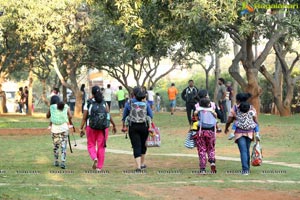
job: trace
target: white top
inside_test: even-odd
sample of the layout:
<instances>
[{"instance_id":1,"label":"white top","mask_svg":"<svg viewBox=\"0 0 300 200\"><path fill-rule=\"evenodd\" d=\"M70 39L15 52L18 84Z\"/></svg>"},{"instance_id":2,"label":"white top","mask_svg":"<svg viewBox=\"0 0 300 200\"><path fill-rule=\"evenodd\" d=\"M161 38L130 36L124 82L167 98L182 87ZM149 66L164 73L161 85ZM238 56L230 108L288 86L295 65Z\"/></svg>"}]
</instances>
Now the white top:
<instances>
[{"instance_id":1,"label":"white top","mask_svg":"<svg viewBox=\"0 0 300 200\"><path fill-rule=\"evenodd\" d=\"M149 90L147 91L148 95L148 101L154 101L154 97L155 93L151 90Z\"/></svg>"},{"instance_id":2,"label":"white top","mask_svg":"<svg viewBox=\"0 0 300 200\"><path fill-rule=\"evenodd\" d=\"M110 88L106 88L103 94L105 102L106 101L111 101L112 97L112 90Z\"/></svg>"}]
</instances>

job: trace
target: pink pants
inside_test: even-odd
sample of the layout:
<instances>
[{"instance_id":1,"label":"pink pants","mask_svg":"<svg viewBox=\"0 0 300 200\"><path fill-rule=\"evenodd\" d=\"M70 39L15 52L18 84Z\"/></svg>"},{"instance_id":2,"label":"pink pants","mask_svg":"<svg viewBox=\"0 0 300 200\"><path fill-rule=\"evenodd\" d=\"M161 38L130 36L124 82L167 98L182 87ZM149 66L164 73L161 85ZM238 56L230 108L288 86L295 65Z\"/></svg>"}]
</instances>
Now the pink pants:
<instances>
[{"instance_id":1,"label":"pink pants","mask_svg":"<svg viewBox=\"0 0 300 200\"><path fill-rule=\"evenodd\" d=\"M206 161L207 163L206 155L206 153L208 157L208 161L211 163L215 163L215 145L216 139L215 132L210 130L202 130L200 135L196 140L197 147L199 159L199 163L200 169L205 169L206 167Z\"/></svg>"},{"instance_id":2,"label":"pink pants","mask_svg":"<svg viewBox=\"0 0 300 200\"><path fill-rule=\"evenodd\" d=\"M87 126L86 130L87 138L87 146L89 154L92 160L94 160L97 158L98 161L97 168L102 169L103 167L105 156L105 151L104 142L106 140L107 142L108 134L108 128L105 129L105 139L104 141L104 132L103 130L97 130L93 129L88 126Z\"/></svg>"}]
</instances>

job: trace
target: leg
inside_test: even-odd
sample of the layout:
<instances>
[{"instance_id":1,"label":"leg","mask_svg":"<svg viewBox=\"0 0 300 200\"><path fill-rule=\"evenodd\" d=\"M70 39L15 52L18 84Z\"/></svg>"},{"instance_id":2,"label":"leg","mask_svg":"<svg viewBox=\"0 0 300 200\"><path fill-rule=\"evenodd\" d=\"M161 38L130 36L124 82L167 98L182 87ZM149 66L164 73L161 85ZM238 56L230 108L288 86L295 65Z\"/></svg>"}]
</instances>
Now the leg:
<instances>
[{"instance_id":1,"label":"leg","mask_svg":"<svg viewBox=\"0 0 300 200\"><path fill-rule=\"evenodd\" d=\"M57 166L59 165L58 163L59 151L59 147L60 141L59 134L57 133L52 133L53 146L54 160L55 165Z\"/></svg>"},{"instance_id":2,"label":"leg","mask_svg":"<svg viewBox=\"0 0 300 200\"><path fill-rule=\"evenodd\" d=\"M96 135L95 130L94 130L88 126L87 126L86 130L87 140L87 146L89 154L92 160L97 161L96 143Z\"/></svg>"},{"instance_id":3,"label":"leg","mask_svg":"<svg viewBox=\"0 0 300 200\"><path fill-rule=\"evenodd\" d=\"M61 134L60 138L61 136L61 159L62 163L61 164L61 168L65 169L63 168L65 168L66 154L67 149L68 137L68 132L59 133Z\"/></svg>"},{"instance_id":4,"label":"leg","mask_svg":"<svg viewBox=\"0 0 300 200\"><path fill-rule=\"evenodd\" d=\"M145 144L149 134L148 129L148 127L147 126L143 126L143 124L140 128L141 130L140 135L141 133L141 142L142 148L141 155L142 153L141 158L141 166L144 167L145 167L145 157L147 150L147 148Z\"/></svg>"},{"instance_id":5,"label":"leg","mask_svg":"<svg viewBox=\"0 0 300 200\"><path fill-rule=\"evenodd\" d=\"M187 103L186 105L187 117L190 125L192 123L191 114L193 108L192 104Z\"/></svg>"},{"instance_id":6,"label":"leg","mask_svg":"<svg viewBox=\"0 0 300 200\"><path fill-rule=\"evenodd\" d=\"M249 151L251 141L250 138L243 136L237 140L238 148L239 148L241 161L242 167L243 172L249 172L250 168L250 149Z\"/></svg>"},{"instance_id":7,"label":"leg","mask_svg":"<svg viewBox=\"0 0 300 200\"><path fill-rule=\"evenodd\" d=\"M215 145L216 139L215 132L213 131L209 131L209 138L208 136L206 143L207 141L207 148L208 160L211 165L211 171L212 173L216 173L216 169L215 162L216 162L215 157Z\"/></svg>"},{"instance_id":8,"label":"leg","mask_svg":"<svg viewBox=\"0 0 300 200\"><path fill-rule=\"evenodd\" d=\"M141 169L141 164L142 148L141 139L138 128L138 124L132 124L129 128L129 137L132 145L134 157L135 158L136 166L139 169Z\"/></svg>"},{"instance_id":9,"label":"leg","mask_svg":"<svg viewBox=\"0 0 300 200\"><path fill-rule=\"evenodd\" d=\"M97 140L97 157L98 161L97 166L98 169L102 169L104 164L105 156L105 141L107 140L108 136L108 128L104 129L106 130L100 130L98 131ZM104 135L104 131L105 133L105 138Z\"/></svg>"},{"instance_id":10,"label":"leg","mask_svg":"<svg viewBox=\"0 0 300 200\"><path fill-rule=\"evenodd\" d=\"M227 121L227 111L226 100L224 100L223 102L222 100L222 104L223 110L222 109L223 116L222 123L226 123Z\"/></svg>"},{"instance_id":11,"label":"leg","mask_svg":"<svg viewBox=\"0 0 300 200\"><path fill-rule=\"evenodd\" d=\"M207 149L206 148L205 139L202 133L201 133L200 137L197 137L196 141L198 153L199 160L199 164L200 170L205 170L206 166L206 153Z\"/></svg>"}]
</instances>

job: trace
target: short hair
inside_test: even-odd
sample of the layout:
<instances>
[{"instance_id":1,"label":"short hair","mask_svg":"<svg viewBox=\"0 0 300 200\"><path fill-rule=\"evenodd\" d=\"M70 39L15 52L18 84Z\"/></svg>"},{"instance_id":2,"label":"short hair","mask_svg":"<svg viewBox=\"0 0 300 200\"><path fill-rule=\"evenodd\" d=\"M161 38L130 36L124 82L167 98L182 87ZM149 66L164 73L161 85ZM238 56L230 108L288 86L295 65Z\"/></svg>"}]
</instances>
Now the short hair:
<instances>
[{"instance_id":1,"label":"short hair","mask_svg":"<svg viewBox=\"0 0 300 200\"><path fill-rule=\"evenodd\" d=\"M107 88L110 88L112 86L109 84L107 84Z\"/></svg>"},{"instance_id":2,"label":"short hair","mask_svg":"<svg viewBox=\"0 0 300 200\"><path fill-rule=\"evenodd\" d=\"M240 102L246 102L252 95L249 93L238 93L236 96L236 100Z\"/></svg>"},{"instance_id":3,"label":"short hair","mask_svg":"<svg viewBox=\"0 0 300 200\"><path fill-rule=\"evenodd\" d=\"M208 95L208 91L203 89L199 91L198 94L199 98L202 99L200 98L204 98Z\"/></svg>"},{"instance_id":4,"label":"short hair","mask_svg":"<svg viewBox=\"0 0 300 200\"><path fill-rule=\"evenodd\" d=\"M224 78L220 78L217 80L220 80L224 85L225 83L225 82Z\"/></svg>"},{"instance_id":5,"label":"short hair","mask_svg":"<svg viewBox=\"0 0 300 200\"><path fill-rule=\"evenodd\" d=\"M188 81L188 83L193 82L194 82L192 79Z\"/></svg>"},{"instance_id":6,"label":"short hair","mask_svg":"<svg viewBox=\"0 0 300 200\"><path fill-rule=\"evenodd\" d=\"M122 88L122 86L119 86L119 90L123 89Z\"/></svg>"},{"instance_id":7,"label":"short hair","mask_svg":"<svg viewBox=\"0 0 300 200\"><path fill-rule=\"evenodd\" d=\"M171 83L171 86L175 86L175 83Z\"/></svg>"},{"instance_id":8,"label":"short hair","mask_svg":"<svg viewBox=\"0 0 300 200\"><path fill-rule=\"evenodd\" d=\"M51 97L50 101L50 105L56 104L60 102L60 98L56 95L55 95Z\"/></svg>"}]
</instances>

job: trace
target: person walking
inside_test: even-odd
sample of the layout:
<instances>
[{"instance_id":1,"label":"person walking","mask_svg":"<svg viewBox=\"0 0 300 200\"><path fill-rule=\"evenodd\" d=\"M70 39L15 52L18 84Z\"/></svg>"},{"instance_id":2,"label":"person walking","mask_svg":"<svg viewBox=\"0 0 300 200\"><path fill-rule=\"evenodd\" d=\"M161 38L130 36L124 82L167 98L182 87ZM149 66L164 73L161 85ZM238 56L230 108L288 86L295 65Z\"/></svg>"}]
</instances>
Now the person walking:
<instances>
[{"instance_id":1,"label":"person walking","mask_svg":"<svg viewBox=\"0 0 300 200\"><path fill-rule=\"evenodd\" d=\"M234 94L234 91L232 87L232 83L231 81L227 81L226 84L226 106L228 114L229 114L230 111L232 106L232 98Z\"/></svg>"},{"instance_id":2,"label":"person walking","mask_svg":"<svg viewBox=\"0 0 300 200\"><path fill-rule=\"evenodd\" d=\"M171 115L173 115L175 110L176 104L176 100L178 93L178 91L176 87L175 88L175 83L171 83L171 87L168 88L168 93L169 103L170 107Z\"/></svg>"},{"instance_id":3,"label":"person walking","mask_svg":"<svg viewBox=\"0 0 300 200\"><path fill-rule=\"evenodd\" d=\"M219 109L220 107L221 115L221 123L226 123L227 119L227 112L226 99L226 95L227 89L225 85L225 80L223 78L219 78L218 81L218 87L219 87L217 95L217 104Z\"/></svg>"},{"instance_id":4,"label":"person walking","mask_svg":"<svg viewBox=\"0 0 300 200\"><path fill-rule=\"evenodd\" d=\"M110 84L107 84L107 88L104 90L104 94L102 95L104 95L104 99L108 105L109 109L111 108L112 93L111 86Z\"/></svg>"},{"instance_id":5,"label":"person walking","mask_svg":"<svg viewBox=\"0 0 300 200\"><path fill-rule=\"evenodd\" d=\"M18 104L18 112L21 113L23 112L24 100L24 96L23 87L20 87L16 95L16 99Z\"/></svg>"},{"instance_id":6,"label":"person walking","mask_svg":"<svg viewBox=\"0 0 300 200\"><path fill-rule=\"evenodd\" d=\"M50 102L50 108L46 115L47 118L50 118L51 124L51 130L53 143L54 161L54 166L59 166L63 169L67 168L66 167L67 146L68 140L69 129L69 125L73 125L73 130L75 133L75 129L72 122L72 116L68 105L64 104L57 95L55 95L51 97ZM61 163L59 163L59 148L61 148Z\"/></svg>"},{"instance_id":7,"label":"person walking","mask_svg":"<svg viewBox=\"0 0 300 200\"><path fill-rule=\"evenodd\" d=\"M80 127L80 136L83 137L86 131L87 142L87 146L90 157L93 161L92 169L99 171L101 171L103 167L105 158L105 154L106 142L108 138L109 128L109 123L113 124L113 133L117 132L116 131L116 126L111 115L110 116L108 104L104 100L103 96L99 87L94 85L92 88L92 98L85 104L83 116ZM86 124L85 131L83 129Z\"/></svg>"},{"instance_id":8,"label":"person walking","mask_svg":"<svg viewBox=\"0 0 300 200\"><path fill-rule=\"evenodd\" d=\"M29 97L29 91L27 86L25 86L24 89L24 104L26 107L25 111L26 109L26 113L28 113L29 107L28 108L29 101L28 103Z\"/></svg>"},{"instance_id":9,"label":"person walking","mask_svg":"<svg viewBox=\"0 0 300 200\"><path fill-rule=\"evenodd\" d=\"M238 93L236 96L237 105L233 106L229 114L227 122L225 128L225 134L229 133L229 127L232 122L234 122L235 128L234 137L237 144L240 152L240 156L242 167L242 171L241 171L243 175L249 175L250 171L250 146L251 142L254 138L254 131L257 132L255 136L258 141L260 140L256 112L255 108L247 102L251 95L250 93Z\"/></svg>"},{"instance_id":10,"label":"person walking","mask_svg":"<svg viewBox=\"0 0 300 200\"><path fill-rule=\"evenodd\" d=\"M153 106L154 104L154 100L155 92L154 94L153 89L151 86L147 92L148 99L147 100L147 101L151 109L154 110Z\"/></svg>"},{"instance_id":11,"label":"person walking","mask_svg":"<svg viewBox=\"0 0 300 200\"><path fill-rule=\"evenodd\" d=\"M84 111L84 107L86 99L85 84L82 84L80 89L82 96L82 114Z\"/></svg>"},{"instance_id":12,"label":"person walking","mask_svg":"<svg viewBox=\"0 0 300 200\"><path fill-rule=\"evenodd\" d=\"M116 94L117 99L120 112L121 116L123 111L123 110L125 106L125 92L122 88L122 86L119 86L119 89Z\"/></svg>"},{"instance_id":13,"label":"person walking","mask_svg":"<svg viewBox=\"0 0 300 200\"><path fill-rule=\"evenodd\" d=\"M211 105L210 99L206 96L201 98L197 104L197 110L196 108L195 114L199 120L198 122L199 130L199 131L196 136L196 142L198 153L199 161L200 173L205 174L206 172L206 165L207 161L206 154L207 154L209 164L210 162L211 173L216 173L216 167L215 163L216 163L215 155L216 133L217 120L216 119L217 114L216 114L212 104ZM202 94L205 94L205 90L201 90Z\"/></svg>"},{"instance_id":14,"label":"person walking","mask_svg":"<svg viewBox=\"0 0 300 200\"><path fill-rule=\"evenodd\" d=\"M190 126L192 123L192 112L194 109L194 107L197 102L195 97L198 95L198 89L194 86L194 82L193 80L189 80L188 83L188 87L183 90L181 94L182 99L186 102L186 108L187 116L189 124Z\"/></svg>"},{"instance_id":15,"label":"person walking","mask_svg":"<svg viewBox=\"0 0 300 200\"><path fill-rule=\"evenodd\" d=\"M156 93L156 104L155 102L156 106L156 111L159 112L160 112L161 98L160 94L158 93Z\"/></svg>"},{"instance_id":16,"label":"person walking","mask_svg":"<svg viewBox=\"0 0 300 200\"><path fill-rule=\"evenodd\" d=\"M149 131L148 131L150 124L147 123L147 116L152 119L153 117L152 109L150 107L146 102L146 92L136 86L133 90L133 98L126 103L124 111L122 120L123 122L123 126L122 130L123 132L127 131L126 126L126 121L128 121L129 133L129 137L132 145L134 158L136 165L136 172L140 172L146 168L145 161L145 157L147 149L146 144L145 144L149 134Z\"/></svg>"}]
</instances>

